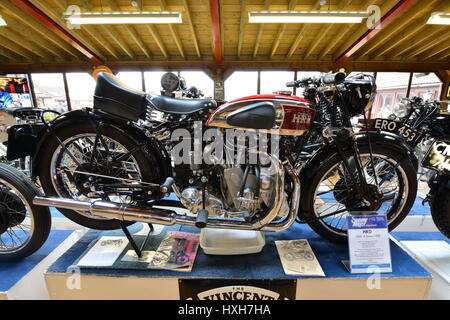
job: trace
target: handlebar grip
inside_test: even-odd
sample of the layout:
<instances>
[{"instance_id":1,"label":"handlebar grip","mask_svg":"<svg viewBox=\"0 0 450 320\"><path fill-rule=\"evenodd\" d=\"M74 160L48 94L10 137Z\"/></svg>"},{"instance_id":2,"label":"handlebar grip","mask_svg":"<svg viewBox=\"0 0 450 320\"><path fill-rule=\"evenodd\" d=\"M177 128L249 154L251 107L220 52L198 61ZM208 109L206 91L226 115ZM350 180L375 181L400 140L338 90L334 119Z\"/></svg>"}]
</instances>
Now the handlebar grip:
<instances>
[{"instance_id":1,"label":"handlebar grip","mask_svg":"<svg viewBox=\"0 0 450 320\"><path fill-rule=\"evenodd\" d=\"M322 82L325 84L337 84L341 83L345 80L346 76L346 74L342 72L336 72L338 73L326 74L322 77Z\"/></svg>"},{"instance_id":2,"label":"handlebar grip","mask_svg":"<svg viewBox=\"0 0 450 320\"><path fill-rule=\"evenodd\" d=\"M297 85L297 81L290 81L286 83L286 87L296 87Z\"/></svg>"}]
</instances>

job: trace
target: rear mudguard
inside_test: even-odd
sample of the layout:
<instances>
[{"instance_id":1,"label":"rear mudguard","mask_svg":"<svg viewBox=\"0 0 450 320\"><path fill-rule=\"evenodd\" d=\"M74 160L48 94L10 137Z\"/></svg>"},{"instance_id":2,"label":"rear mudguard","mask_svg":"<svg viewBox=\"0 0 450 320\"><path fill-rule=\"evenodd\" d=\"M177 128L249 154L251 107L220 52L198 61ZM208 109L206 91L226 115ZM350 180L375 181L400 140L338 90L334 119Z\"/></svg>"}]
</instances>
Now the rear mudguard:
<instances>
[{"instance_id":1,"label":"rear mudguard","mask_svg":"<svg viewBox=\"0 0 450 320\"><path fill-rule=\"evenodd\" d=\"M29 138L34 140L35 146L34 151L29 154L32 159L31 175L35 177L39 163L40 156L42 152L47 152L45 147L46 143L49 139L53 139L53 135L52 131L57 135L59 130L70 125L75 125L80 122L84 123L93 121L114 126L123 131L134 139L138 143L147 142L146 148L148 152L155 153L165 176L171 176L170 157L164 147L156 139L146 136L144 131L130 124L125 120L107 115L105 114L95 113L88 110L76 110L64 114L48 124L53 129L51 130L45 129L45 127L36 135Z\"/></svg>"},{"instance_id":2,"label":"rear mudguard","mask_svg":"<svg viewBox=\"0 0 450 320\"><path fill-rule=\"evenodd\" d=\"M418 167L418 160L411 147L405 143L403 139L395 135L387 134L369 133L369 137L366 133L362 134L357 134L356 137L359 146L368 144L369 139L372 145L379 145L385 148L401 153L408 157L417 171ZM300 173L300 181L303 183L307 183L313 177L324 162L337 153L337 148L335 143L329 143L314 153L312 157L309 159ZM301 188L304 190L307 188Z\"/></svg>"}]
</instances>

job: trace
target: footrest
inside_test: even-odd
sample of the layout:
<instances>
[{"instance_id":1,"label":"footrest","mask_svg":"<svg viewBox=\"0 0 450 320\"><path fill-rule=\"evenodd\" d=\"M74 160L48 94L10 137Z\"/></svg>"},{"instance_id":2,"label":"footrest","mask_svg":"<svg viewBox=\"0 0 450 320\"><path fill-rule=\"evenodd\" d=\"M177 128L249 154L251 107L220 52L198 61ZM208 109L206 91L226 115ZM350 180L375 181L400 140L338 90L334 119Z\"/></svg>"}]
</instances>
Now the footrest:
<instances>
[{"instance_id":1,"label":"footrest","mask_svg":"<svg viewBox=\"0 0 450 320\"><path fill-rule=\"evenodd\" d=\"M208 219L208 214L209 214L207 210L203 209L201 210L199 210L197 216L195 224L195 226L199 228L203 228L206 227Z\"/></svg>"}]
</instances>

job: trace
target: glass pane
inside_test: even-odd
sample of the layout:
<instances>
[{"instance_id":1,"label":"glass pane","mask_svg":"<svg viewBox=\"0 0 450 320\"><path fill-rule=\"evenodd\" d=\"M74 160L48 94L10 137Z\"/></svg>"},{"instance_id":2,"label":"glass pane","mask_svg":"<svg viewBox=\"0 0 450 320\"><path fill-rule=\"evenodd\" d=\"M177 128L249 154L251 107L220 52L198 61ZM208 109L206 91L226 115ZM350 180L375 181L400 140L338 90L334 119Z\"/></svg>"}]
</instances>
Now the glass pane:
<instances>
[{"instance_id":1,"label":"glass pane","mask_svg":"<svg viewBox=\"0 0 450 320\"><path fill-rule=\"evenodd\" d=\"M69 93L71 104L73 110L79 109L87 107L92 108L93 106L93 96L95 89L95 80L90 74L86 73L67 73L67 78Z\"/></svg>"},{"instance_id":2,"label":"glass pane","mask_svg":"<svg viewBox=\"0 0 450 320\"><path fill-rule=\"evenodd\" d=\"M202 91L204 95L203 99L208 97L212 98L214 95L214 82L207 74L202 71L181 71L180 76L184 78L186 82L188 88L192 86L196 87Z\"/></svg>"},{"instance_id":3,"label":"glass pane","mask_svg":"<svg viewBox=\"0 0 450 320\"><path fill-rule=\"evenodd\" d=\"M118 74L117 72L117 77L128 86L137 90L141 90L142 92L142 83L141 72L119 72Z\"/></svg>"},{"instance_id":4,"label":"glass pane","mask_svg":"<svg viewBox=\"0 0 450 320\"><path fill-rule=\"evenodd\" d=\"M411 87L410 97L419 96L426 100L430 99L432 100L436 100L440 99L440 96L442 87L442 83L438 77L433 73L414 73L413 76Z\"/></svg>"},{"instance_id":5,"label":"glass pane","mask_svg":"<svg viewBox=\"0 0 450 320\"><path fill-rule=\"evenodd\" d=\"M166 73L166 71L152 71L150 72L144 72L144 76L145 86L146 92L159 95L161 94L161 79L162 75ZM177 74L177 71L173 73Z\"/></svg>"},{"instance_id":6,"label":"glass pane","mask_svg":"<svg viewBox=\"0 0 450 320\"><path fill-rule=\"evenodd\" d=\"M404 72L405 73L387 72L379 72L376 79L377 87L377 94L372 109L372 118L378 117L383 118L387 118L391 114L396 112L396 108L402 98L406 97L410 73Z\"/></svg>"},{"instance_id":7,"label":"glass pane","mask_svg":"<svg viewBox=\"0 0 450 320\"><path fill-rule=\"evenodd\" d=\"M257 78L258 76L256 71L235 71L225 82L225 100L229 101L232 100L243 97L257 94Z\"/></svg>"},{"instance_id":8,"label":"glass pane","mask_svg":"<svg viewBox=\"0 0 450 320\"><path fill-rule=\"evenodd\" d=\"M294 80L294 71L261 71L261 81L260 94L272 94L279 91L291 91L292 93L292 88L286 88L286 82Z\"/></svg>"},{"instance_id":9,"label":"glass pane","mask_svg":"<svg viewBox=\"0 0 450 320\"><path fill-rule=\"evenodd\" d=\"M31 75L31 77L33 82L35 95L36 95L37 107L47 109L51 109L62 113L68 111L67 103L65 93L63 77L63 74L59 73L35 73Z\"/></svg>"}]
</instances>

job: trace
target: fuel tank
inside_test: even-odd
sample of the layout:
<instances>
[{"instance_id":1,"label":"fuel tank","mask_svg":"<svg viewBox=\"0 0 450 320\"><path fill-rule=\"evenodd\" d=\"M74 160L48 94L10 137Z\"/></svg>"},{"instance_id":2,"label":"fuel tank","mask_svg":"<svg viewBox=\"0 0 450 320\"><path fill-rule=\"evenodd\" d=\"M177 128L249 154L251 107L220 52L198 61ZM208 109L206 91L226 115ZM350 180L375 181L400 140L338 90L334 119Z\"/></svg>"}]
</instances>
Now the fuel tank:
<instances>
[{"instance_id":1,"label":"fuel tank","mask_svg":"<svg viewBox=\"0 0 450 320\"><path fill-rule=\"evenodd\" d=\"M222 105L211 114L206 123L207 126L236 129L249 130L256 130L273 134L299 136L311 128L314 118L315 111L308 100L296 96L280 95L258 95L245 97L231 101Z\"/></svg>"}]
</instances>

